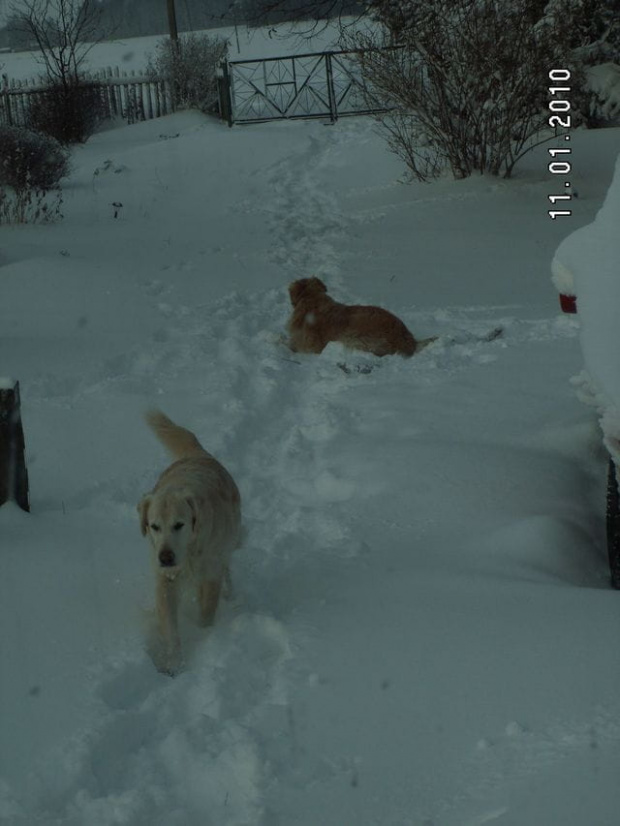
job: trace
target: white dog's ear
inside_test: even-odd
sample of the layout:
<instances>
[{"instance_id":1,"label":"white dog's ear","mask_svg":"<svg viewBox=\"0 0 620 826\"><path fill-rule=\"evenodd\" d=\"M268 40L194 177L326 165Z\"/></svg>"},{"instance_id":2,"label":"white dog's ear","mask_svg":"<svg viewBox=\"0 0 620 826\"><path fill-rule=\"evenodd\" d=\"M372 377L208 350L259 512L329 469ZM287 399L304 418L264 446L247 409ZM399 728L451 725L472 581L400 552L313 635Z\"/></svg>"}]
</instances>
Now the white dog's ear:
<instances>
[{"instance_id":1,"label":"white dog's ear","mask_svg":"<svg viewBox=\"0 0 620 826\"><path fill-rule=\"evenodd\" d=\"M201 503L194 495L188 495L185 500L190 509L192 517L192 532L196 533L200 526L200 511Z\"/></svg>"},{"instance_id":2,"label":"white dog's ear","mask_svg":"<svg viewBox=\"0 0 620 826\"><path fill-rule=\"evenodd\" d=\"M145 536L147 532L148 522L148 511L151 500L151 495L145 495L142 499L137 506L138 511L140 519L140 526L142 535Z\"/></svg>"}]
</instances>

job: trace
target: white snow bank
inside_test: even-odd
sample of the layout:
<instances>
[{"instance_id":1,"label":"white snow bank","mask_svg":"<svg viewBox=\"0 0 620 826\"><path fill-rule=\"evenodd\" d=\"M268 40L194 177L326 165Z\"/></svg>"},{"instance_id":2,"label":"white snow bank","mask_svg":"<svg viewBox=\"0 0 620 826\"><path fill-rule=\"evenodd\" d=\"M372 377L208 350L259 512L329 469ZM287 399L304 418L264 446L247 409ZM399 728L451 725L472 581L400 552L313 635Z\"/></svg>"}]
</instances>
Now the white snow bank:
<instances>
[{"instance_id":1,"label":"white snow bank","mask_svg":"<svg viewBox=\"0 0 620 826\"><path fill-rule=\"evenodd\" d=\"M616 411L620 411L620 156L618 156L614 175L603 204L593 222L575 231L560 244L552 261L552 278L556 287L562 292L577 295L579 318L581 322L581 340L584 360L593 383L593 389L602 412L604 433L610 445L620 438L620 417Z\"/></svg>"}]
</instances>

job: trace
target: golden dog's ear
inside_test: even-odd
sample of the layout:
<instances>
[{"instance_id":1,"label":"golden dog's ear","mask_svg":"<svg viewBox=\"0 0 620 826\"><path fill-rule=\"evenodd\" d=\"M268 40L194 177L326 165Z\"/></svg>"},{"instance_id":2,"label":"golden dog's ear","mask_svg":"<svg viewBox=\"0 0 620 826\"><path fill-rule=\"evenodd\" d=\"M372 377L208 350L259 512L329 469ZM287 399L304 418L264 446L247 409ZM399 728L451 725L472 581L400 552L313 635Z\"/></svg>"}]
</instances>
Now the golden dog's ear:
<instances>
[{"instance_id":1,"label":"golden dog's ear","mask_svg":"<svg viewBox=\"0 0 620 826\"><path fill-rule=\"evenodd\" d=\"M308 286L309 291L327 293L327 288L323 281L317 277L313 277L308 280Z\"/></svg>"},{"instance_id":2,"label":"golden dog's ear","mask_svg":"<svg viewBox=\"0 0 620 826\"><path fill-rule=\"evenodd\" d=\"M294 307L298 303L302 296L305 290L307 283L308 279L300 279L295 281L290 284L288 289L291 303Z\"/></svg>"},{"instance_id":3,"label":"golden dog's ear","mask_svg":"<svg viewBox=\"0 0 620 826\"><path fill-rule=\"evenodd\" d=\"M292 305L295 306L304 297L328 292L327 287L318 277L314 277L300 279L294 282L289 285L289 293Z\"/></svg>"},{"instance_id":4,"label":"golden dog's ear","mask_svg":"<svg viewBox=\"0 0 620 826\"><path fill-rule=\"evenodd\" d=\"M142 499L137 506L138 511L140 519L140 526L142 535L145 536L147 532L148 522L148 511L151 500L151 495L145 495Z\"/></svg>"}]
</instances>

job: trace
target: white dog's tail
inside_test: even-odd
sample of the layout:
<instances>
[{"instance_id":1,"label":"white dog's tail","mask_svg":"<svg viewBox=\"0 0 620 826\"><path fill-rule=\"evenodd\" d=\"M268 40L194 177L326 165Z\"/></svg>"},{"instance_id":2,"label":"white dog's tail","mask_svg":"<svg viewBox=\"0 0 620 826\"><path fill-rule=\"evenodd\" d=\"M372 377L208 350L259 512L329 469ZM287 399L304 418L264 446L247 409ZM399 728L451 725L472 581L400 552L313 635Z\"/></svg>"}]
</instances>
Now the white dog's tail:
<instances>
[{"instance_id":1,"label":"white dog's tail","mask_svg":"<svg viewBox=\"0 0 620 826\"><path fill-rule=\"evenodd\" d=\"M207 454L193 433L171 421L162 411L154 409L147 412L145 416L147 422L158 438L171 454L178 459Z\"/></svg>"}]
</instances>

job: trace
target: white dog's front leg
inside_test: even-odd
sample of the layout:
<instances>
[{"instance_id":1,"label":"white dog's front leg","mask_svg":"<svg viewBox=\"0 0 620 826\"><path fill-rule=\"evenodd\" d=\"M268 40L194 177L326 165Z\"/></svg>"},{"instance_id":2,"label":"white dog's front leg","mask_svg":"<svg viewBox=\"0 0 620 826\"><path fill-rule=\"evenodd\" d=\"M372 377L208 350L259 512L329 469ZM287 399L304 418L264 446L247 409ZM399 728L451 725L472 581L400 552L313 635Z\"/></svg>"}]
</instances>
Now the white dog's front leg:
<instances>
[{"instance_id":1,"label":"white dog's front leg","mask_svg":"<svg viewBox=\"0 0 620 826\"><path fill-rule=\"evenodd\" d=\"M158 670L173 675L178 671L181 665L181 649L178 628L178 594L176 581L160 574L157 578L157 585L156 604L160 650L157 664Z\"/></svg>"},{"instance_id":2,"label":"white dog's front leg","mask_svg":"<svg viewBox=\"0 0 620 826\"><path fill-rule=\"evenodd\" d=\"M221 589L221 580L206 580L199 585L200 624L203 628L213 624L219 601Z\"/></svg>"}]
</instances>

